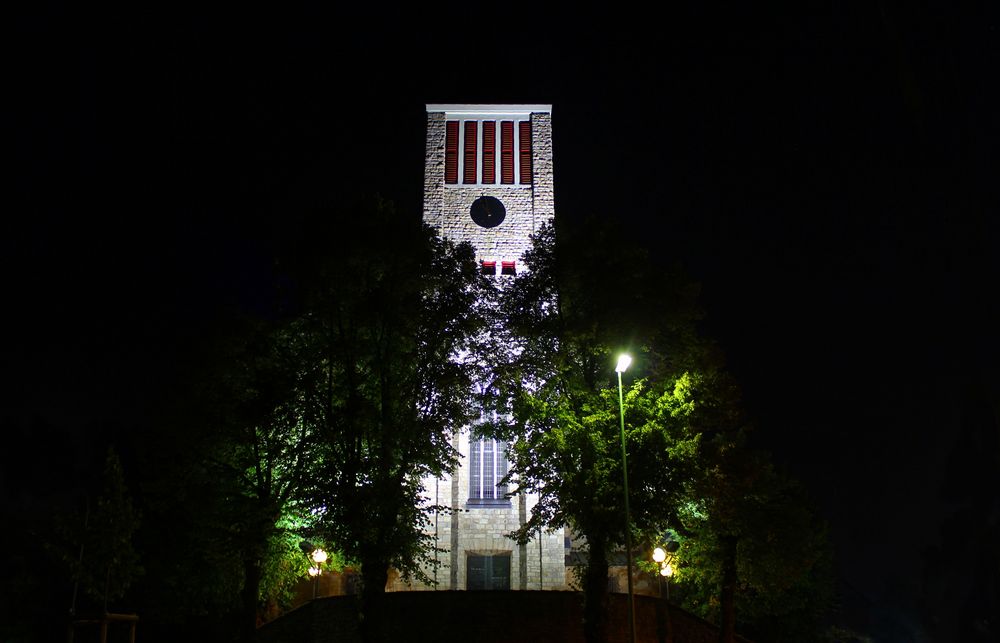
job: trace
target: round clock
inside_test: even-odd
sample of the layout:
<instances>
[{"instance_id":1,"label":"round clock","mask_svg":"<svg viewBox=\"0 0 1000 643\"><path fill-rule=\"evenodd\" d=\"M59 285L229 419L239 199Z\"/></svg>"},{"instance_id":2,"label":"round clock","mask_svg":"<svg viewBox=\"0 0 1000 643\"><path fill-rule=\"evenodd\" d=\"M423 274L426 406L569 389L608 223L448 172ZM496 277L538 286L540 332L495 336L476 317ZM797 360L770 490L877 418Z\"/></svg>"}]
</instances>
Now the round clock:
<instances>
[{"instance_id":1,"label":"round clock","mask_svg":"<svg viewBox=\"0 0 1000 643\"><path fill-rule=\"evenodd\" d=\"M481 196L473 202L470 209L471 217L475 223L484 228L492 228L498 226L504 221L506 214L505 208L501 201L494 197L488 196Z\"/></svg>"}]
</instances>

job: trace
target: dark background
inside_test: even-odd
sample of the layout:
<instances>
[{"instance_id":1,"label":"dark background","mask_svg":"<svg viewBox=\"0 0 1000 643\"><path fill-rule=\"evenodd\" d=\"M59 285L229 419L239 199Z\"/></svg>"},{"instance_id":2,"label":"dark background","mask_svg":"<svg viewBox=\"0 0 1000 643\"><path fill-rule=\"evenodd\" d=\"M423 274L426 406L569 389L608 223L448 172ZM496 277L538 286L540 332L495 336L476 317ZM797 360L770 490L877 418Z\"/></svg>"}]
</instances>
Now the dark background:
<instances>
[{"instance_id":1,"label":"dark background","mask_svg":"<svg viewBox=\"0 0 1000 643\"><path fill-rule=\"evenodd\" d=\"M835 543L842 617L885 640L944 640L997 607L996 551L1000 479L997 259L998 9L987 2L958 9L945 2L902 3L886 0L731 7L589 8L394 6L353 9L80 10L54 3L17 11L4 41L5 145L12 162L2 243L6 329L0 500L8 516L44 512L65 488L81 484L110 441L130 457L191 366L186 351L231 310L269 311L275 290L274 249L298 227L303 209L374 191L397 201L402 216L420 216L426 103L552 103L557 216L569 222L591 215L613 219L662 262L680 262L701 283L707 330L720 340L744 389L760 443L809 487L828 522ZM348 241L332 238L330 253Z\"/></svg>"}]
</instances>

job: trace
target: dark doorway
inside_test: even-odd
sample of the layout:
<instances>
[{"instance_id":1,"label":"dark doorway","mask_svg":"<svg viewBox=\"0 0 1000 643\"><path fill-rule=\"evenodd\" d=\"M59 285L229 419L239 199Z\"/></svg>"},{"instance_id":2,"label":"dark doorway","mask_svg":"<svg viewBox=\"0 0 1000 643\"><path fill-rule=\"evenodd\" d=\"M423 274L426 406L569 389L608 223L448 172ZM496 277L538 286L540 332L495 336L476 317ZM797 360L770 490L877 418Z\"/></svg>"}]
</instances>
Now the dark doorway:
<instances>
[{"instance_id":1,"label":"dark doorway","mask_svg":"<svg viewBox=\"0 0 1000 643\"><path fill-rule=\"evenodd\" d=\"M467 554L467 590L510 590L510 583L511 553L506 553L487 555L481 555Z\"/></svg>"}]
</instances>

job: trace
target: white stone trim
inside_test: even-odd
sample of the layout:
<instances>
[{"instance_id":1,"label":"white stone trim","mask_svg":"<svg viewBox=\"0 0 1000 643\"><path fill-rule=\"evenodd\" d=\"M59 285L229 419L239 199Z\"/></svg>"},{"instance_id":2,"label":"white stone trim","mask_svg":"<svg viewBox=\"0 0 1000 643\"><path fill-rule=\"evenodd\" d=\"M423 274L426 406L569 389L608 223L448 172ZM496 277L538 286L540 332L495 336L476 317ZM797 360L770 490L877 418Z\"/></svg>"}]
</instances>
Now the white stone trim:
<instances>
[{"instance_id":1,"label":"white stone trim","mask_svg":"<svg viewBox=\"0 0 1000 643\"><path fill-rule=\"evenodd\" d=\"M426 104L426 112L443 112L447 115L453 115L472 118L481 117L516 116L529 116L533 113L551 113L553 105L535 104Z\"/></svg>"}]
</instances>

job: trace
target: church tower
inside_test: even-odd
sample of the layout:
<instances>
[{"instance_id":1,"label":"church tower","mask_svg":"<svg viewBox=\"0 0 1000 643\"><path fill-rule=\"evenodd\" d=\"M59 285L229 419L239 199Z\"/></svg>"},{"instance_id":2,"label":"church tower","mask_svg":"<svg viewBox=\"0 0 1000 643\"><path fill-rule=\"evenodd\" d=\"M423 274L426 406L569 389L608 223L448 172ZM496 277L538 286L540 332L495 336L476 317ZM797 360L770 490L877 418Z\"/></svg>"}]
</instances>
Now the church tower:
<instances>
[{"instance_id":1,"label":"church tower","mask_svg":"<svg viewBox=\"0 0 1000 643\"><path fill-rule=\"evenodd\" d=\"M484 272L498 278L525 270L520 258L530 245L530 235L554 216L551 105L448 105L427 105L427 129L423 219L454 242L470 241ZM511 589L566 589L565 543L563 530L539 534L526 545L519 545L506 536L528 520L537 498L529 494L506 498L507 488L497 484L507 473L506 445L498 440L474 438L467 429L451 438L462 459L458 472L445 479L427 479L424 485L431 503L452 507L451 515L437 515L433 527L441 565L435 575L439 589L466 590Z\"/></svg>"},{"instance_id":2,"label":"church tower","mask_svg":"<svg viewBox=\"0 0 1000 643\"><path fill-rule=\"evenodd\" d=\"M554 215L551 122L551 105L428 105L423 217L427 223L439 229L443 235L457 242L468 241L476 248L478 260L486 266L493 264L498 272L521 270L517 262L530 244L529 235Z\"/></svg>"}]
</instances>

